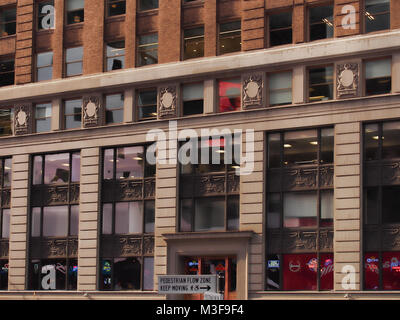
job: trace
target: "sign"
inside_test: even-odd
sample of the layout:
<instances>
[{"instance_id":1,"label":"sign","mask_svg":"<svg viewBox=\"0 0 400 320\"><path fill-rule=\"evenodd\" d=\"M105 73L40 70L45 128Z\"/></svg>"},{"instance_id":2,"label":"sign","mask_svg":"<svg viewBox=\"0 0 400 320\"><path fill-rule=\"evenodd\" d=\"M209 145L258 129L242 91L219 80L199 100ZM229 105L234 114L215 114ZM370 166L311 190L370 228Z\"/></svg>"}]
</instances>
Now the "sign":
<instances>
[{"instance_id":1,"label":"sign","mask_svg":"<svg viewBox=\"0 0 400 320\"><path fill-rule=\"evenodd\" d=\"M217 276L215 275L163 275L158 277L158 294L199 294L209 292L216 292Z\"/></svg>"}]
</instances>

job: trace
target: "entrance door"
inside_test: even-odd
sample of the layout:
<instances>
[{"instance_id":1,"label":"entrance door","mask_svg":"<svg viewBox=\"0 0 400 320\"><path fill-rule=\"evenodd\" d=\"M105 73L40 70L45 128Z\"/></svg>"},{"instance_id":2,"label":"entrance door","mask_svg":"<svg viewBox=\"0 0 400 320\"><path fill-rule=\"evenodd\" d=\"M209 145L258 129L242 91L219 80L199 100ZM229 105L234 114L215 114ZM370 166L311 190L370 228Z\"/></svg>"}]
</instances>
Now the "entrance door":
<instances>
[{"instance_id":1,"label":"entrance door","mask_svg":"<svg viewBox=\"0 0 400 320\"><path fill-rule=\"evenodd\" d=\"M232 300L236 299L236 272L237 264L236 257L187 257L184 259L185 267L185 273L191 275L202 275L217 274L217 285L219 292L224 295L224 300ZM203 294L187 294L184 299L191 300L203 300Z\"/></svg>"}]
</instances>

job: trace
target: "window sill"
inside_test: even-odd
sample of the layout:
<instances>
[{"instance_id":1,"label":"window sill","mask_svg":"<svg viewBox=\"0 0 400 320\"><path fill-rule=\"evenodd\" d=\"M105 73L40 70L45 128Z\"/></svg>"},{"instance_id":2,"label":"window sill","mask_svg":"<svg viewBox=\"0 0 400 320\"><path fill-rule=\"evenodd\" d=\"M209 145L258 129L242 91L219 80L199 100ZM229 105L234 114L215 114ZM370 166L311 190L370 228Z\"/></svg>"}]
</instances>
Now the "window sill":
<instances>
[{"instance_id":1,"label":"window sill","mask_svg":"<svg viewBox=\"0 0 400 320\"><path fill-rule=\"evenodd\" d=\"M108 23L120 21L125 21L126 15L127 14L120 14L122 15L109 16L105 18L106 23Z\"/></svg>"},{"instance_id":2,"label":"window sill","mask_svg":"<svg viewBox=\"0 0 400 320\"><path fill-rule=\"evenodd\" d=\"M137 15L140 17L156 15L158 15L158 13L159 9L157 7L156 9L152 9L140 11L137 12Z\"/></svg>"},{"instance_id":3,"label":"window sill","mask_svg":"<svg viewBox=\"0 0 400 320\"><path fill-rule=\"evenodd\" d=\"M81 23L78 23L66 25L64 27L65 30L70 30L79 29L83 28L84 24L84 22L79 22Z\"/></svg>"},{"instance_id":4,"label":"window sill","mask_svg":"<svg viewBox=\"0 0 400 320\"><path fill-rule=\"evenodd\" d=\"M192 1L187 3L183 3L182 6L184 8L189 8L204 7L204 0L194 0L196 1Z\"/></svg>"},{"instance_id":5,"label":"window sill","mask_svg":"<svg viewBox=\"0 0 400 320\"><path fill-rule=\"evenodd\" d=\"M16 34L12 34L14 35L0 36L0 40L7 39L16 38Z\"/></svg>"}]
</instances>

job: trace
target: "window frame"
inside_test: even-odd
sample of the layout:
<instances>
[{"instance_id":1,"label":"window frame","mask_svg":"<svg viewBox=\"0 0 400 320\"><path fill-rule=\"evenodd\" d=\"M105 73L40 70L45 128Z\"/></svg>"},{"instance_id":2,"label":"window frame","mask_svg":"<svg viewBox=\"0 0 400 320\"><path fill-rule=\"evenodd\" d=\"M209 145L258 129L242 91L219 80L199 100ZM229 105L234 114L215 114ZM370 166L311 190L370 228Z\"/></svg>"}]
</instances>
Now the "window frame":
<instances>
[{"instance_id":1,"label":"window frame","mask_svg":"<svg viewBox=\"0 0 400 320\"><path fill-rule=\"evenodd\" d=\"M326 64L322 65L314 65L306 66L306 103L319 103L329 101L331 101L335 99L334 80L334 64ZM312 101L310 98L310 93L309 91L312 86L310 84L310 80L311 80L310 76L310 72L312 69L316 69L327 68L329 67L333 68L332 69L332 81L330 82L320 83L312 85L314 86L331 85L332 87L332 97L326 100L320 100Z\"/></svg>"},{"instance_id":2,"label":"window frame","mask_svg":"<svg viewBox=\"0 0 400 320\"><path fill-rule=\"evenodd\" d=\"M106 13L105 15L107 18L112 17L117 17L126 15L126 0L107 0L106 3L106 9L105 7ZM125 12L121 14L117 14L111 15L110 12L110 6L111 6L116 3L124 3L125 7Z\"/></svg>"},{"instance_id":3,"label":"window frame","mask_svg":"<svg viewBox=\"0 0 400 320\"><path fill-rule=\"evenodd\" d=\"M280 70L271 72L267 72L266 83L268 89L267 98L268 96L268 101L267 106L270 107L278 107L288 105L292 105L293 103L293 85L294 81L293 76L293 69L287 69L285 70ZM271 83L270 76L273 75L279 74L283 74L286 73L291 73L291 87L289 88L282 88L274 90L271 90L270 83ZM271 104L271 93L287 91L287 90L291 89L292 102L288 104L287 103L283 104Z\"/></svg>"},{"instance_id":4,"label":"window frame","mask_svg":"<svg viewBox=\"0 0 400 320\"><path fill-rule=\"evenodd\" d=\"M148 33L137 35L137 43L136 56L137 54L136 61L136 67L143 67L151 65L155 65L159 63L159 33L157 32L151 32L153 33ZM148 52L154 52L157 51L157 61L156 63L146 64L141 64L141 53ZM146 36L150 36L151 35L157 35L157 42L146 44L140 44L140 37ZM156 48L147 50L142 48L152 47L154 46Z\"/></svg>"},{"instance_id":5,"label":"window frame","mask_svg":"<svg viewBox=\"0 0 400 320\"><path fill-rule=\"evenodd\" d=\"M124 91L119 91L121 92L116 92L108 93L104 94L104 109L106 114L105 115L105 124L108 125L116 125L124 123L124 112L125 96ZM116 95L120 95L124 98L122 100L123 102L122 107L110 109L107 108L107 97L110 96L114 96ZM122 121L120 122L107 122L107 111L119 111L121 110L122 112Z\"/></svg>"},{"instance_id":6,"label":"window frame","mask_svg":"<svg viewBox=\"0 0 400 320\"><path fill-rule=\"evenodd\" d=\"M144 88L140 89L140 88L136 90L136 108L135 112L136 118L138 122L146 121L157 120L158 118L158 92L157 88ZM150 91L154 91L156 95L156 104L149 104L139 105L139 97L140 93L145 92L152 92ZM140 113L139 109L145 107L152 107L150 106L155 106L157 115L147 118L140 118Z\"/></svg>"},{"instance_id":7,"label":"window frame","mask_svg":"<svg viewBox=\"0 0 400 320\"><path fill-rule=\"evenodd\" d=\"M377 96L382 95L388 95L392 93L393 91L393 61L392 56L383 56L379 57L375 57L370 59L365 59L362 61L363 67L363 85L362 89L363 89L364 96L369 97ZM367 80L373 79L378 79L376 78L367 78L366 74L367 70L366 65L369 62L380 61L378 60L390 60L390 68L391 72L390 76L391 82L391 88L390 92L384 93L372 94L368 94L367 91Z\"/></svg>"},{"instance_id":8,"label":"window frame","mask_svg":"<svg viewBox=\"0 0 400 320\"><path fill-rule=\"evenodd\" d=\"M81 104L81 109L79 113L74 113L68 114L66 112L66 102L69 101L76 101L80 100L83 104L83 98L81 97L69 97L67 98L62 100L62 110L63 118L62 129L64 130L68 130L81 129L82 127L82 106ZM69 117L77 115L80 114L81 118L81 123L80 127L72 128L67 128L67 124L66 126L67 121L67 117Z\"/></svg>"},{"instance_id":9,"label":"window frame","mask_svg":"<svg viewBox=\"0 0 400 320\"><path fill-rule=\"evenodd\" d=\"M391 2L392 0L389 1L389 11L380 12L377 14L373 14L376 15L380 15L389 14L389 28L380 30L367 32L366 27L367 23L366 23L368 18L367 13L366 4L366 0L362 0L360 4L360 9L361 7L360 13L362 20L360 24L360 31L364 34L369 34L380 33L390 31L392 27L391 20L391 14L392 16L391 7Z\"/></svg>"},{"instance_id":10,"label":"window frame","mask_svg":"<svg viewBox=\"0 0 400 320\"><path fill-rule=\"evenodd\" d=\"M159 0L158 1L158 6L155 8L146 9L142 9L140 3L141 5L141 0L137 0L137 9L138 7L137 11L140 12L147 12L153 10L158 10L159 8Z\"/></svg>"},{"instance_id":11,"label":"window frame","mask_svg":"<svg viewBox=\"0 0 400 320\"><path fill-rule=\"evenodd\" d=\"M230 20L219 22L218 25L217 44L217 55L220 56L220 55L233 54L237 53L242 52L242 40L243 42L242 35L242 25L241 20L235 19L231 20ZM241 46L240 50L223 53L221 53L221 35L225 35L237 33L240 32L240 46ZM221 25L232 23L236 23L234 22L240 22L240 29L231 30L227 31L221 31Z\"/></svg>"},{"instance_id":12,"label":"window frame","mask_svg":"<svg viewBox=\"0 0 400 320\"><path fill-rule=\"evenodd\" d=\"M46 51L42 52L37 52L35 56L36 56L35 63L35 82L38 82L49 81L53 80L54 66L54 52L52 51ZM41 54L45 54L48 53L52 53L52 64L47 65L39 67L38 64L38 56ZM52 75L50 79L43 80L39 80L38 76L39 72L40 69L49 68L51 67L51 73Z\"/></svg>"},{"instance_id":13,"label":"window frame","mask_svg":"<svg viewBox=\"0 0 400 320\"><path fill-rule=\"evenodd\" d=\"M68 10L68 0L65 0L64 15L65 26L79 25L84 23L85 19L85 4L84 2L84 7L82 8L69 11ZM68 18L69 14L76 12L80 12L78 11L83 11L83 20L78 22L68 23Z\"/></svg>"},{"instance_id":14,"label":"window frame","mask_svg":"<svg viewBox=\"0 0 400 320\"><path fill-rule=\"evenodd\" d=\"M16 15L14 20L7 22L0 20L0 30L2 25L4 27L9 24L15 24L15 30L16 30L17 24L17 9L16 5L7 5L3 7L0 7L0 13L11 10L15 9ZM0 34L0 39L8 37L15 37L17 32L15 31L15 33L6 35Z\"/></svg>"},{"instance_id":15,"label":"window frame","mask_svg":"<svg viewBox=\"0 0 400 320\"><path fill-rule=\"evenodd\" d=\"M229 77L225 77L216 79L216 101L217 105L216 106L217 110L216 111L221 114L235 112L239 112L243 110L243 102L242 95L241 93L243 84L242 82L242 78L239 76L232 75L234 76ZM220 95L220 82L226 81L230 81L231 80L239 80L240 87L239 90L239 94L234 96L227 95L223 96ZM221 111L221 97L230 98L235 98L239 97L240 101L240 105L237 110L225 111Z\"/></svg>"},{"instance_id":16,"label":"window frame","mask_svg":"<svg viewBox=\"0 0 400 320\"><path fill-rule=\"evenodd\" d=\"M34 125L35 133L47 133L52 131L52 129L51 125L53 113L52 106L52 102L50 101L42 101L44 102L39 102L34 104ZM51 109L51 115L48 117L39 117L39 119L36 115L36 107L41 105L49 105ZM40 120L46 120L49 119L50 123L50 128L48 131L44 131L38 132L37 129L37 121Z\"/></svg>"},{"instance_id":17,"label":"window frame","mask_svg":"<svg viewBox=\"0 0 400 320\"><path fill-rule=\"evenodd\" d=\"M289 7L291 8L285 8L277 10L267 11L266 16L266 22L265 27L267 32L266 33L266 47L269 48L276 47L293 44L293 8ZM284 13L291 13L292 23L290 27L286 27L274 29L272 30L270 26L270 16L275 15L283 14ZM271 44L271 31L277 31L288 30L290 29L292 33L292 42L273 46Z\"/></svg>"},{"instance_id":18,"label":"window frame","mask_svg":"<svg viewBox=\"0 0 400 320\"><path fill-rule=\"evenodd\" d=\"M104 55L105 59L105 64L104 68L105 72L113 72L125 69L126 65L125 59L126 55L126 43L125 39L117 39L114 41L106 41L105 44L105 49L104 47L105 53ZM107 50L108 47L113 47L110 45L118 43L122 43L123 41L124 47L125 48L118 48L118 50L122 51L123 49L123 54L119 54L119 52L117 55L109 56ZM108 70L108 63L109 61L121 57L123 57L123 65L118 69L114 69Z\"/></svg>"},{"instance_id":19,"label":"window frame","mask_svg":"<svg viewBox=\"0 0 400 320\"><path fill-rule=\"evenodd\" d=\"M324 3L313 4L307 5L306 16L306 20L307 32L306 34L307 38L307 42L324 41L328 39L334 39L336 35L335 26L335 7L333 1L328 1ZM315 23L311 23L310 20L311 18L310 13L310 9L321 7L329 7L327 6L332 6L332 17L333 21L328 20L332 25L333 32L332 37L325 38L313 40L311 40L311 26L313 25L322 24L321 22ZM322 22L326 24L328 23L324 22Z\"/></svg>"},{"instance_id":20,"label":"window frame","mask_svg":"<svg viewBox=\"0 0 400 320\"><path fill-rule=\"evenodd\" d=\"M10 86L15 85L15 57L9 56L3 56L1 57L0 58L0 63L7 63L12 62L13 64L13 70L11 71L1 71L0 69L0 77L1 77L5 74L13 74L13 83L11 84L1 85L0 87L6 87Z\"/></svg>"},{"instance_id":21,"label":"window frame","mask_svg":"<svg viewBox=\"0 0 400 320\"><path fill-rule=\"evenodd\" d=\"M199 26L194 26L186 27L182 29L182 59L183 61L202 58L206 55L204 54L205 44L205 32L204 25L197 25ZM196 39L200 39L198 40L202 42L202 47L203 53L201 56L195 57L188 57L190 58L185 57L186 55L185 47L188 40L194 40ZM199 28L203 29L203 34L200 36L185 37L185 31L190 30L201 29Z\"/></svg>"},{"instance_id":22,"label":"window frame","mask_svg":"<svg viewBox=\"0 0 400 320\"><path fill-rule=\"evenodd\" d=\"M204 113L204 91L205 93L204 81L195 81L193 82L186 82L181 84L181 108L180 116L183 117L189 117L199 115L203 115ZM183 96L184 86L187 85L194 85L197 84L201 84L203 88L203 100L202 98L203 104L203 112L201 113L189 115L184 115L184 110L185 110L184 106L185 102L197 101L199 100L184 100Z\"/></svg>"},{"instance_id":23,"label":"window frame","mask_svg":"<svg viewBox=\"0 0 400 320\"><path fill-rule=\"evenodd\" d=\"M65 48L64 53L64 77L67 78L77 77L78 76L83 75L83 61L84 49L82 45L78 46L76 46ZM67 56L67 51L70 49L75 49L78 48L82 48L82 56L81 60L77 60L69 61L68 63ZM77 74L72 75L68 75L68 65L70 64L74 64L77 63L81 63L82 67L81 68L81 72Z\"/></svg>"}]
</instances>

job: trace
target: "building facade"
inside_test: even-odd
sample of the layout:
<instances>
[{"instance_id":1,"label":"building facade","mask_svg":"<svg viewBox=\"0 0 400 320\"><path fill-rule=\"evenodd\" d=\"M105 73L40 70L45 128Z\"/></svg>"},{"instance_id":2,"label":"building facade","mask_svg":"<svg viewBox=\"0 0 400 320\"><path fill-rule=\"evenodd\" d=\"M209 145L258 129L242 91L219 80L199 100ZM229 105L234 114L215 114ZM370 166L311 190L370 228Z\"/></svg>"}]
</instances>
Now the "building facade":
<instances>
[{"instance_id":1,"label":"building facade","mask_svg":"<svg viewBox=\"0 0 400 320\"><path fill-rule=\"evenodd\" d=\"M0 215L0 299L42 299L58 297L64 299L166 299L157 293L157 276L168 274L218 274L219 289L226 299L265 299L400 298L400 217L398 213L400 142L400 2L396 0L65 0L0 0ZM208 161L216 153L226 159L228 149L237 143L233 133L240 130L241 153L254 150L249 174L238 175L239 161L212 164L178 164L175 156L183 150L188 131L199 136L197 147ZM157 151L160 160L153 165L148 158L152 143L147 134L165 132ZM171 298L198 299L196 295L172 296Z\"/></svg>"}]
</instances>

